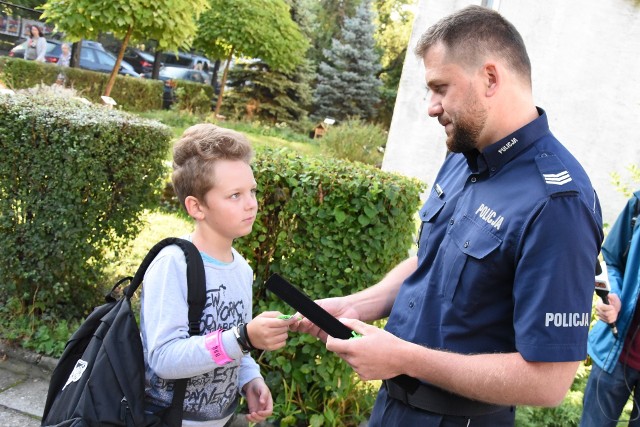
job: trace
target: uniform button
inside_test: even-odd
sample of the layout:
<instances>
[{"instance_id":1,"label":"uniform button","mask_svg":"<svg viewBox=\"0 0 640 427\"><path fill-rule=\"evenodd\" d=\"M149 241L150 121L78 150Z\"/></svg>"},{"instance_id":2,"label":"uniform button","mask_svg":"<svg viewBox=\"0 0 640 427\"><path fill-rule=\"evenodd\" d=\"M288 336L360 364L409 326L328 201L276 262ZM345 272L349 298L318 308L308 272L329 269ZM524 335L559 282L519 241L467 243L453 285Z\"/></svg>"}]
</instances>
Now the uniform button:
<instances>
[{"instance_id":1,"label":"uniform button","mask_svg":"<svg viewBox=\"0 0 640 427\"><path fill-rule=\"evenodd\" d=\"M465 247L463 248L468 248L469 244L469 241L466 241L463 246Z\"/></svg>"},{"instance_id":2,"label":"uniform button","mask_svg":"<svg viewBox=\"0 0 640 427\"><path fill-rule=\"evenodd\" d=\"M493 167L489 170L491 170L491 172L495 172L497 168L495 167Z\"/></svg>"},{"instance_id":3,"label":"uniform button","mask_svg":"<svg viewBox=\"0 0 640 427\"><path fill-rule=\"evenodd\" d=\"M454 219L453 218L449 220L451 221L449 222L451 226L452 225L454 224Z\"/></svg>"},{"instance_id":4,"label":"uniform button","mask_svg":"<svg viewBox=\"0 0 640 427\"><path fill-rule=\"evenodd\" d=\"M475 178L477 177L472 177L471 180L472 183L475 183L477 179Z\"/></svg>"},{"instance_id":5,"label":"uniform button","mask_svg":"<svg viewBox=\"0 0 640 427\"><path fill-rule=\"evenodd\" d=\"M412 308L414 307L414 303L412 300L409 304L409 307Z\"/></svg>"}]
</instances>

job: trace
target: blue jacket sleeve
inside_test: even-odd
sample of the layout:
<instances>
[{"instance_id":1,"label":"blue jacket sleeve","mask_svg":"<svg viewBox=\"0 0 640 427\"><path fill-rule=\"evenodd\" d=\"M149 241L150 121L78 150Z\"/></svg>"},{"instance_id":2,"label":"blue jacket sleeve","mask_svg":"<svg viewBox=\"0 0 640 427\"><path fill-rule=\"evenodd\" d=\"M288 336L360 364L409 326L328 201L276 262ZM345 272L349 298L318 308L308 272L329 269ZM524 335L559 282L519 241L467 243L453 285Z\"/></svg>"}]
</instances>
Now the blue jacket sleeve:
<instances>
[{"instance_id":1,"label":"blue jacket sleeve","mask_svg":"<svg viewBox=\"0 0 640 427\"><path fill-rule=\"evenodd\" d=\"M622 288L622 280L625 264L623 256L632 237L631 221L634 215L636 201L640 196L640 191L637 191L629 200L627 204L614 223L605 240L602 247L602 252L604 260L607 266L608 274L611 287L611 292L620 295Z\"/></svg>"}]
</instances>

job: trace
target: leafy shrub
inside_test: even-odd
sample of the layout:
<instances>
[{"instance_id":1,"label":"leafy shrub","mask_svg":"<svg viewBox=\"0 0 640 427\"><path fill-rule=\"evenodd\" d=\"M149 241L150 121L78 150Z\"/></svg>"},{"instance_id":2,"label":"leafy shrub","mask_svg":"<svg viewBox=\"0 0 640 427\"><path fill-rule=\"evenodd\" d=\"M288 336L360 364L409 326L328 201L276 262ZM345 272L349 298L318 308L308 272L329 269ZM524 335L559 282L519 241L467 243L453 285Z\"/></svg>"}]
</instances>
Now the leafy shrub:
<instances>
[{"instance_id":1,"label":"leafy shrub","mask_svg":"<svg viewBox=\"0 0 640 427\"><path fill-rule=\"evenodd\" d=\"M184 111L195 114L205 114L211 111L213 97L214 93L212 87L205 84L179 80L174 80L175 85L174 92L176 99L171 108L177 111Z\"/></svg>"},{"instance_id":2,"label":"leafy shrub","mask_svg":"<svg viewBox=\"0 0 640 427\"><path fill-rule=\"evenodd\" d=\"M22 96L0 96L0 237L0 278L0 300L14 295L24 306L22 312L49 313L65 318L82 318L85 310L94 306L101 295L101 274L106 250L116 251L140 229L139 213L154 204L165 169L163 163L171 136L170 129L158 123L140 119L121 112L100 107L87 106L75 100Z\"/></svg>"},{"instance_id":3,"label":"leafy shrub","mask_svg":"<svg viewBox=\"0 0 640 427\"><path fill-rule=\"evenodd\" d=\"M412 218L418 207L422 184L415 180L380 171L370 166L332 159L302 158L288 150L258 149L254 167L259 193L259 214L252 233L236 242L235 246L252 264L256 278L254 293L255 313L270 309L291 312L291 308L264 289L264 281L273 272L279 273L301 287L314 299L350 294L374 284L396 264L407 257L416 229ZM263 354L259 359L274 397L275 415L281 426L304 425L330 425L357 426L370 412L375 396L374 391L358 380L350 368L314 338L307 335L292 335L284 349Z\"/></svg>"},{"instance_id":4,"label":"leafy shrub","mask_svg":"<svg viewBox=\"0 0 640 427\"><path fill-rule=\"evenodd\" d=\"M64 73L66 77L65 85L76 90L79 96L84 97L93 102L102 104L101 96L104 92L109 76L108 74L95 72L76 68L62 68L55 65L25 60L17 58L0 57L0 72L3 82L10 88L14 90L28 88L41 84L48 85L54 84L59 73ZM157 80L153 80L123 76L118 75L111 94L121 108L130 111L144 111L150 109L161 109L162 103L163 83Z\"/></svg>"},{"instance_id":5,"label":"leafy shrub","mask_svg":"<svg viewBox=\"0 0 640 427\"><path fill-rule=\"evenodd\" d=\"M379 125L371 124L355 119L351 119L337 125L331 126L319 142L329 155L338 158L361 162L379 167L382 162L384 148L387 138L387 132Z\"/></svg>"}]
</instances>

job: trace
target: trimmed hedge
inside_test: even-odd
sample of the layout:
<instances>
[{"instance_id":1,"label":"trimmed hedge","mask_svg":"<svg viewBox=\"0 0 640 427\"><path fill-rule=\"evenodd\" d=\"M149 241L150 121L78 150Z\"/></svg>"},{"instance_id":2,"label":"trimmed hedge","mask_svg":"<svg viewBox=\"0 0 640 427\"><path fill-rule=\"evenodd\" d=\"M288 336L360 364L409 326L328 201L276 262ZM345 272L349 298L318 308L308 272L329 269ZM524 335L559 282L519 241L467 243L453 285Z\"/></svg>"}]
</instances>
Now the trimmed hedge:
<instances>
[{"instance_id":1,"label":"trimmed hedge","mask_svg":"<svg viewBox=\"0 0 640 427\"><path fill-rule=\"evenodd\" d=\"M68 67L63 68L55 65L25 60L19 58L1 57L0 62L0 78L6 85L14 90L28 88L41 84L50 85L55 83L59 73L63 72L66 77L66 86L75 88L79 95L95 103L102 104L100 96L103 95L108 80L109 74ZM156 80L144 79L118 75L111 94L121 108L130 111L144 111L162 108L163 82Z\"/></svg>"},{"instance_id":2,"label":"trimmed hedge","mask_svg":"<svg viewBox=\"0 0 640 427\"><path fill-rule=\"evenodd\" d=\"M176 85L174 89L175 103L171 108L183 111L187 111L196 114L206 114L212 111L212 104L215 100L213 87L209 85L181 80L175 80Z\"/></svg>"},{"instance_id":3,"label":"trimmed hedge","mask_svg":"<svg viewBox=\"0 0 640 427\"><path fill-rule=\"evenodd\" d=\"M350 294L376 283L396 264L407 257L416 231L415 217L423 184L416 180L381 171L373 167L341 160L304 158L289 150L258 149L254 167L259 193L259 214L252 233L236 242L235 247L244 254L254 269L256 277L254 295L255 313L276 309L289 314L293 310L276 297L266 293L264 282L271 273L278 272L301 288L314 299ZM293 334L283 350L261 354L260 362L274 397L274 414L283 427L293 425L358 425L370 412L375 392L357 380L351 368L334 355L326 351L325 345L310 336Z\"/></svg>"},{"instance_id":4,"label":"trimmed hedge","mask_svg":"<svg viewBox=\"0 0 640 427\"><path fill-rule=\"evenodd\" d=\"M0 229L0 247L4 248L0 260L0 300L16 298L36 312L56 314L64 318L82 318L96 303L102 294L101 275L106 252L117 250L136 235L141 225L139 218L141 211L156 204L166 170L163 162L172 137L171 129L157 122L141 119L119 111L87 105L72 99L0 95Z\"/></svg>"}]
</instances>

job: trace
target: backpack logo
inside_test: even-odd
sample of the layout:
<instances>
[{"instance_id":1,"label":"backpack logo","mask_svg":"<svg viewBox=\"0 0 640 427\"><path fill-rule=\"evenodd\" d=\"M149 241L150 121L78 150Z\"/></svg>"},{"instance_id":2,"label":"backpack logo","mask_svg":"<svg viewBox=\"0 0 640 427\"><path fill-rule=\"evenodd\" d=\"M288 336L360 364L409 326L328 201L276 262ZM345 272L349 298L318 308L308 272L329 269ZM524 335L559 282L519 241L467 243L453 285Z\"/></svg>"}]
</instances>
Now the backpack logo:
<instances>
[{"instance_id":1,"label":"backpack logo","mask_svg":"<svg viewBox=\"0 0 640 427\"><path fill-rule=\"evenodd\" d=\"M83 359L79 359L76 363L76 364L65 385L62 389L63 390L68 385L73 382L77 382L82 376L87 367L88 363L87 362L82 360Z\"/></svg>"}]
</instances>

